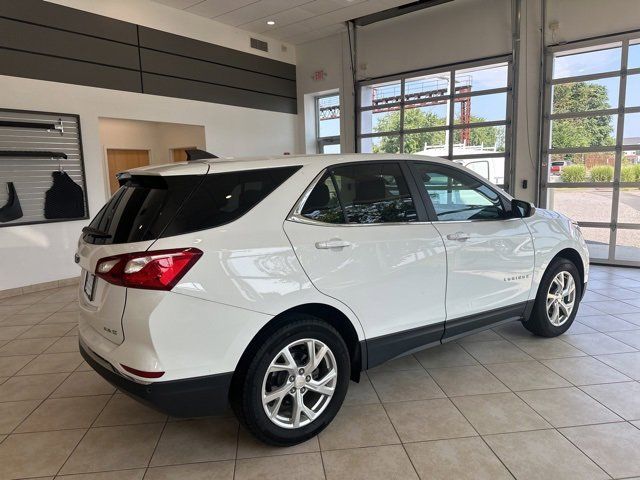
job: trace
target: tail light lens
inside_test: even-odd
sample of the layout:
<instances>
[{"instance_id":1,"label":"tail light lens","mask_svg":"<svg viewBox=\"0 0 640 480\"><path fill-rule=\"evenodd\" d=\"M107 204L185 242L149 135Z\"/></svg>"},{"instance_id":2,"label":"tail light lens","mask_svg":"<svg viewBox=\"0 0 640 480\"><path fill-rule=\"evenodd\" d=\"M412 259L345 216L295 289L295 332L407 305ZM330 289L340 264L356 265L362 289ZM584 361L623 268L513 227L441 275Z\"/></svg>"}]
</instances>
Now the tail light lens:
<instances>
[{"instance_id":1,"label":"tail light lens","mask_svg":"<svg viewBox=\"0 0 640 480\"><path fill-rule=\"evenodd\" d=\"M130 288L170 291L204 253L200 249L191 248L131 253L103 258L98 261L95 275L110 283Z\"/></svg>"}]
</instances>

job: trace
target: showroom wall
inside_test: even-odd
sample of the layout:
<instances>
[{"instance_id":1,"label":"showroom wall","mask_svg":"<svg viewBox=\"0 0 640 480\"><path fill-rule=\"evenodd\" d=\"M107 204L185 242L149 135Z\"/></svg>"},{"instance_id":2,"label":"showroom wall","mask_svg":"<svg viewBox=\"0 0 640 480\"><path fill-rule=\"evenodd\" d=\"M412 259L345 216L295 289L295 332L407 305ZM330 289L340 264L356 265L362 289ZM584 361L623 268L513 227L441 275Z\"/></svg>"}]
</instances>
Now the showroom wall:
<instances>
[{"instance_id":1,"label":"showroom wall","mask_svg":"<svg viewBox=\"0 0 640 480\"><path fill-rule=\"evenodd\" d=\"M203 126L181 124L107 118L100 118L99 125L100 142L104 149L120 149L143 150L149 151L150 164L161 164L172 162L172 148L195 147L206 150L205 131Z\"/></svg>"},{"instance_id":2,"label":"showroom wall","mask_svg":"<svg viewBox=\"0 0 640 480\"><path fill-rule=\"evenodd\" d=\"M49 2L145 26L174 34L181 35L241 51L289 63L295 63L296 52L294 46L285 42L275 40L199 16L147 0L48 0ZM249 42L252 37L270 42L269 52L263 52L249 47Z\"/></svg>"},{"instance_id":3,"label":"showroom wall","mask_svg":"<svg viewBox=\"0 0 640 480\"><path fill-rule=\"evenodd\" d=\"M154 95L0 75L0 104L3 108L77 114L81 124L89 215L93 216L108 198L104 146L100 141L99 118L112 118L198 125L204 126L206 148L220 156L238 156L282 153L295 151L296 126L297 118L295 114ZM2 249L2 261L0 265L0 291L73 277L80 273L73 258L81 228L88 223L84 220L0 228L0 245ZM143 0L128 2L101 0L101 2L77 2L83 6L101 4L105 14L110 5L125 20L135 22L146 21L149 27L159 28L170 23L166 7ZM186 13L180 21L174 20L182 35L188 35L191 29L203 38L219 38L214 35L204 35L204 20L213 31L213 22ZM237 32L226 27L220 30L228 32L226 45L236 45L237 38L249 39L247 32ZM288 53L287 62L293 62L293 54Z\"/></svg>"},{"instance_id":4,"label":"showroom wall","mask_svg":"<svg viewBox=\"0 0 640 480\"><path fill-rule=\"evenodd\" d=\"M99 118L104 117L204 125L207 149L221 156L237 156L284 153L294 151L296 115L193 101L27 79L0 76L0 105L9 108L79 114L80 118L90 216L95 215L108 197L106 186L106 169L103 146L100 141ZM86 220L37 225L0 228L0 242L3 260L0 264L0 290L72 277L80 273L72 260L81 228L87 224Z\"/></svg>"},{"instance_id":5,"label":"showroom wall","mask_svg":"<svg viewBox=\"0 0 640 480\"><path fill-rule=\"evenodd\" d=\"M359 28L357 35L357 80L438 66L511 53L511 0L454 0L454 1L390 20ZM537 195L537 174L539 159L539 143L538 139L541 48L541 0L522 0L521 51L519 84L515 97L518 104L518 115L516 119L515 184L514 192L517 197L534 201ZM298 149L310 151L314 146L309 140L309 126L314 124L308 117L314 113L308 107L315 92L339 90L341 94L342 114L342 143L344 151L354 151L355 145L353 130L354 94L348 60L349 44L346 32L298 46L297 53L299 129L298 134ZM640 8L637 0L547 0L547 45L638 29L640 25ZM326 73L322 79L316 80L313 73L321 70ZM523 189L522 180L528 180L528 189ZM548 26L557 23L553 31Z\"/></svg>"}]
</instances>

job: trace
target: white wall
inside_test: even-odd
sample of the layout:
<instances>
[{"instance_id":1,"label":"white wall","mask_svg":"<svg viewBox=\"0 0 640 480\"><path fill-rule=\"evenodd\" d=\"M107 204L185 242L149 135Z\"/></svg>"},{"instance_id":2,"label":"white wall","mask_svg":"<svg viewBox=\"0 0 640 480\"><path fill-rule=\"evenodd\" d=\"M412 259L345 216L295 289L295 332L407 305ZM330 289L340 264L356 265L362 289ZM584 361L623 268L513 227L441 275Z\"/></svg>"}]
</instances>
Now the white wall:
<instances>
[{"instance_id":1,"label":"white wall","mask_svg":"<svg viewBox=\"0 0 640 480\"><path fill-rule=\"evenodd\" d=\"M246 31L203 17L148 0L46 0L54 3L129 22L187 37L270 58L290 63L295 63L295 49L291 44ZM270 46L269 53L250 48L250 37L268 41Z\"/></svg>"},{"instance_id":2,"label":"white wall","mask_svg":"<svg viewBox=\"0 0 640 480\"><path fill-rule=\"evenodd\" d=\"M354 129L354 119L355 97L353 91L353 79L349 66L350 62L349 55L348 39L346 32L297 46L296 56L305 60L301 64L297 64L298 123L298 151L308 153L316 153L315 136L315 116L314 97L321 94L339 91L341 100L341 144L345 152L355 152ZM324 71L324 77L320 80L314 80L315 71Z\"/></svg>"},{"instance_id":3,"label":"white wall","mask_svg":"<svg viewBox=\"0 0 640 480\"><path fill-rule=\"evenodd\" d=\"M100 138L99 121L101 117L203 125L207 149L221 156L237 156L271 154L295 151L296 115L164 97L4 76L0 76L0 105L5 108L45 111L78 114L80 117L90 215L94 215L108 198L104 154ZM0 264L0 290L72 277L80 273L72 260L80 231L87 221L77 221L27 226L18 226L0 229L0 250L3 258Z\"/></svg>"},{"instance_id":4,"label":"white wall","mask_svg":"<svg viewBox=\"0 0 640 480\"><path fill-rule=\"evenodd\" d=\"M640 30L640 1L636 0L547 0L547 44L553 44L579 40L592 37L624 32L634 30ZM559 27L555 35L548 26L554 22L558 22Z\"/></svg>"},{"instance_id":5,"label":"white wall","mask_svg":"<svg viewBox=\"0 0 640 480\"><path fill-rule=\"evenodd\" d=\"M206 150L206 137L204 127L190 125L166 123L159 123L158 128L160 151L160 156L156 159L163 162L167 159L173 162L172 150L178 148L191 147L195 147L199 149Z\"/></svg>"},{"instance_id":6,"label":"white wall","mask_svg":"<svg viewBox=\"0 0 640 480\"><path fill-rule=\"evenodd\" d=\"M200 149L206 149L205 140L205 130L203 126L130 120L107 118L100 118L99 123L99 135L103 151L107 149L123 149L146 150L150 151L150 164L159 164L173 162L171 149L186 147L196 147Z\"/></svg>"},{"instance_id":7,"label":"white wall","mask_svg":"<svg viewBox=\"0 0 640 480\"><path fill-rule=\"evenodd\" d=\"M455 1L375 24L359 29L357 38L358 56L358 80L401 72L432 67L510 53L511 49L510 28L510 0L455 0Z\"/></svg>"}]
</instances>

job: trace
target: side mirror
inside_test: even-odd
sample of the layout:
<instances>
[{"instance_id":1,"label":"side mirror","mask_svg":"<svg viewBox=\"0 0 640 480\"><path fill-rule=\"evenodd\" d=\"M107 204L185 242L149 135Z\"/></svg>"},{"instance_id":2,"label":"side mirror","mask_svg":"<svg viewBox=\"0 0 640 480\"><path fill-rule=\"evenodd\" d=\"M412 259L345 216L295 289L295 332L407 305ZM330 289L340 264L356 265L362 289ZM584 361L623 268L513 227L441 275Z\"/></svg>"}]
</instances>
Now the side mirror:
<instances>
[{"instance_id":1,"label":"side mirror","mask_svg":"<svg viewBox=\"0 0 640 480\"><path fill-rule=\"evenodd\" d=\"M525 201L516 199L512 199L511 204L511 208L513 216L517 218L524 218L531 217L535 212L535 207L532 203Z\"/></svg>"}]
</instances>

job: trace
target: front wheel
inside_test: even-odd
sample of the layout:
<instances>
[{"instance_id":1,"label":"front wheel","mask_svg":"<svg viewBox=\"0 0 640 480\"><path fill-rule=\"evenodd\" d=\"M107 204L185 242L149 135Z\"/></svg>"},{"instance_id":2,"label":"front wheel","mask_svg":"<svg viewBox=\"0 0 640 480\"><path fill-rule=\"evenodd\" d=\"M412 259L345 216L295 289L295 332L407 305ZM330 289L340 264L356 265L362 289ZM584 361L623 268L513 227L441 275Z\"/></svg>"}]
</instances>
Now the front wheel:
<instances>
[{"instance_id":1,"label":"front wheel","mask_svg":"<svg viewBox=\"0 0 640 480\"><path fill-rule=\"evenodd\" d=\"M305 441L323 430L335 416L343 402L348 386L350 375L349 353L343 340L335 328L310 315L295 315L289 323L271 334L253 354L246 372L238 383L232 405L239 419L254 436L266 443L279 446L293 445Z\"/></svg>"},{"instance_id":2,"label":"front wheel","mask_svg":"<svg viewBox=\"0 0 640 480\"><path fill-rule=\"evenodd\" d=\"M530 318L522 324L530 331L539 336L554 337L564 333L574 321L582 294L582 285L578 269L570 260L559 258L551 263L541 280L534 306Z\"/></svg>"}]
</instances>

